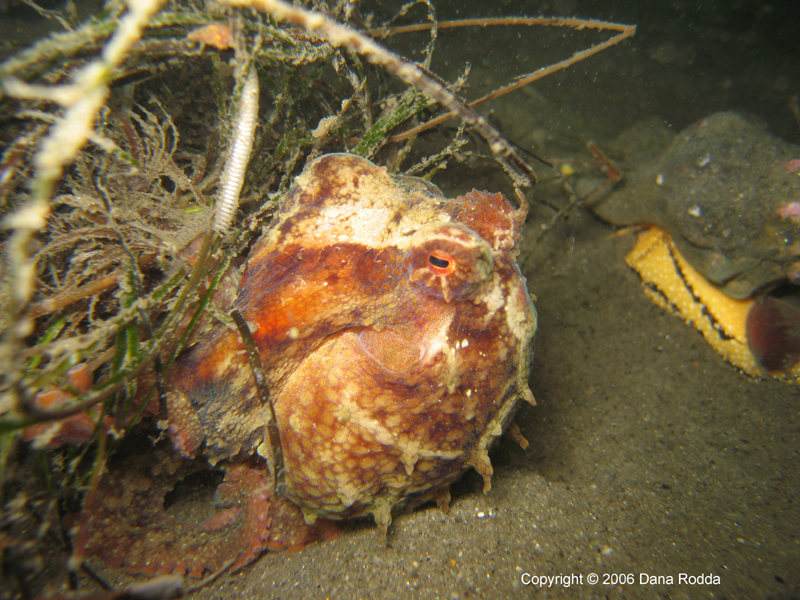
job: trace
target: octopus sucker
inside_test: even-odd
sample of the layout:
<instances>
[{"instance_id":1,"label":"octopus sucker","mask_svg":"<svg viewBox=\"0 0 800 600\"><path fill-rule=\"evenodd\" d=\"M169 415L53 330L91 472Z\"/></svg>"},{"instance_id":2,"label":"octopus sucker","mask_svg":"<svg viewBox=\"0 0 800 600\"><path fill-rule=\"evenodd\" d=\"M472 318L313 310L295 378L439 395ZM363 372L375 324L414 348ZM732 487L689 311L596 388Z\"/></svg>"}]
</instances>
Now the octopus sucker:
<instances>
[{"instance_id":1,"label":"octopus sucker","mask_svg":"<svg viewBox=\"0 0 800 600\"><path fill-rule=\"evenodd\" d=\"M192 530L173 521L163 510L163 496L174 480L151 472L152 489L134 494L127 510L112 508L132 474L117 471L108 479L106 501L98 512L91 549L114 565L120 563L108 540L124 536L121 547L145 546L123 561L129 568L146 570L145 555L160 569L213 570L220 560L234 558L241 567L265 549L297 548L314 539L331 537L331 521L371 516L385 535L395 513L432 500L448 505L450 485L472 466L483 476L486 492L492 487L489 448L509 426L521 399L533 400L527 383L538 316L516 261L524 214L501 195L477 191L449 200L430 182L394 175L358 156L334 153L311 161L289 190L269 226L249 253L234 306L248 323L259 352L278 423L285 466L285 497L272 494L267 427L268 413L261 404L239 334L220 323L183 352L165 378L171 419L165 428L179 454L200 464L206 461L227 472L218 489L219 510L205 522L205 532L222 540L211 557L193 543ZM179 527L186 540L178 553L170 552L169 526ZM123 534L124 527L140 518L139 537Z\"/></svg>"}]
</instances>

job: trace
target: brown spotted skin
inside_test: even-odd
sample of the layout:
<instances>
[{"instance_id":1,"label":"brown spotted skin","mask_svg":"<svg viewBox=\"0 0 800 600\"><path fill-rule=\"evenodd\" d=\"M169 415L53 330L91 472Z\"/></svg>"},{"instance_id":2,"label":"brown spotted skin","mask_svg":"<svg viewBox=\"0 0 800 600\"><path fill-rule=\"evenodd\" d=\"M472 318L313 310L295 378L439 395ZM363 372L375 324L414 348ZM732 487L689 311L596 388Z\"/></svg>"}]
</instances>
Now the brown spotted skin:
<instances>
[{"instance_id":1,"label":"brown spotted skin","mask_svg":"<svg viewBox=\"0 0 800 600\"><path fill-rule=\"evenodd\" d=\"M224 481L216 487L213 498L195 497L191 506L194 510L177 519L165 510L165 497L175 486L203 469L202 461L184 461L162 447L149 452L133 451L129 449L117 456L102 481L89 522L85 551L102 559L110 566L149 576L175 573L197 578L221 568L231 559L235 570L253 561L266 547L273 550L296 549L315 540L336 537L331 521L320 520L312 526L305 525L302 513L294 504L273 495L273 479L261 461L241 462L226 466Z\"/></svg>"},{"instance_id":2,"label":"brown spotted skin","mask_svg":"<svg viewBox=\"0 0 800 600\"><path fill-rule=\"evenodd\" d=\"M488 489L491 472L487 449L509 424L520 398L533 399L526 388L537 316L516 263L523 211L515 210L502 195L475 191L455 199L445 199L435 187L414 178L388 176L386 170L353 155L331 154L311 161L282 202L282 208L249 255L236 305L248 321L263 362L278 418L286 465L288 495L312 522L318 516L338 519L373 514L380 525L388 526L392 510L441 495L467 469L474 466L484 477ZM172 435L177 447L189 456L201 452L213 462L269 455L265 439L267 413L257 400L252 376L238 334L221 325L182 357L168 379Z\"/></svg>"}]
</instances>

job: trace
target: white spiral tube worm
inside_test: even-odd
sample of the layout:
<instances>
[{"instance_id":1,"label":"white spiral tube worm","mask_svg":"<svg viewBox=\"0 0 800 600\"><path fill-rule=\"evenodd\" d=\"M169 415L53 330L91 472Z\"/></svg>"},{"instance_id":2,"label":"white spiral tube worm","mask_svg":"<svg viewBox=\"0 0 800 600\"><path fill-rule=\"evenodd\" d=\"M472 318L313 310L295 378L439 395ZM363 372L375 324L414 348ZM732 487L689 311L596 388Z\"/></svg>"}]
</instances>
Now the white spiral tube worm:
<instances>
[{"instance_id":1,"label":"white spiral tube worm","mask_svg":"<svg viewBox=\"0 0 800 600\"><path fill-rule=\"evenodd\" d=\"M225 168L221 179L222 185L213 222L213 230L220 235L224 235L229 228L238 205L247 165L251 154L259 104L259 85L255 67L250 67L241 95L234 134Z\"/></svg>"}]
</instances>

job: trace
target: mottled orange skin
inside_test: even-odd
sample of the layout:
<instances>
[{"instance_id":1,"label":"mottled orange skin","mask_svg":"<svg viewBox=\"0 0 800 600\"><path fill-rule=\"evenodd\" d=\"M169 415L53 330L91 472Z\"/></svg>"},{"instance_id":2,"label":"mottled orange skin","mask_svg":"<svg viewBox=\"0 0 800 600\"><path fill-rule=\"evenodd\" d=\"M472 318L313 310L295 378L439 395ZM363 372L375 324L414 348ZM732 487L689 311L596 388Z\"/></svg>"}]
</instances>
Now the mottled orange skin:
<instances>
[{"instance_id":1,"label":"mottled orange skin","mask_svg":"<svg viewBox=\"0 0 800 600\"><path fill-rule=\"evenodd\" d=\"M66 444L83 444L89 441L94 433L98 419L97 410L89 410L74 414L66 418L54 421L38 423L23 429L23 439L33 442L33 447L40 448L54 449ZM75 400L75 396L72 392L59 388L52 388L37 394L33 401L40 409L49 410L59 409ZM91 376L87 363L79 363L67 371L66 377L71 387L78 392L85 393L91 388ZM111 425L109 417L104 417L102 424L107 427Z\"/></svg>"},{"instance_id":2,"label":"mottled orange skin","mask_svg":"<svg viewBox=\"0 0 800 600\"><path fill-rule=\"evenodd\" d=\"M483 473L488 488L491 469L486 449L511 421L519 398L530 397L527 382L536 315L515 260L524 212L515 210L502 195L477 192L447 200L434 187L414 179L389 176L385 170L353 155L333 154L312 161L290 190L273 222L250 253L235 305L248 321L263 362L282 437L289 498L301 508L310 522L318 516L341 518L374 514L378 522L387 526L393 508L420 502L441 493L470 466ZM187 354L174 373L169 397L174 431L182 437L179 445L192 455L204 440L204 454L213 461L257 454L268 456L265 435L267 413L260 405L239 335L221 325Z\"/></svg>"},{"instance_id":3,"label":"mottled orange skin","mask_svg":"<svg viewBox=\"0 0 800 600\"><path fill-rule=\"evenodd\" d=\"M164 505L166 496L177 484L205 468L201 461L186 461L163 449L153 452L123 452L104 477L97 503L92 512L86 547L87 553L100 557L112 568L123 568L130 572L149 576L176 573L198 578L208 571L217 571L230 559L234 570L250 563L267 548L274 550L296 549L316 539L336 537L332 524L321 520L313 527L305 526L301 511L289 501L274 496L272 479L268 471L258 464L242 462L226 466L224 480L214 491L213 500L203 502L195 498L191 505L196 518L177 518L167 512Z\"/></svg>"},{"instance_id":4,"label":"mottled orange skin","mask_svg":"<svg viewBox=\"0 0 800 600\"><path fill-rule=\"evenodd\" d=\"M125 543L139 551L115 552L112 541L150 505L157 505L178 477L150 477L151 487L130 496L131 509L119 504L123 475L112 477L94 523L100 523L90 544L107 561L141 571L144 558L158 564L157 571L214 569L224 557L245 564L266 547L295 546L331 534L323 518L340 519L372 514L385 531L394 510L434 499L446 504L450 484L472 466L482 474L488 491L492 471L487 451L509 424L521 398L533 401L527 382L537 316L516 262L524 210L515 210L502 195L475 191L455 199L445 199L436 188L418 179L388 176L386 170L353 155L333 154L312 161L297 179L268 228L249 254L235 305L248 322L260 355L276 412L285 462L286 498L277 499L265 489L271 481L267 432L269 413L261 403L239 333L219 323L185 352L165 378L169 418L167 430L176 449L186 457L200 456L229 470L226 485L237 493L237 510L226 506L200 528L219 527L215 549L205 548L194 527L167 538L172 523L162 509L154 509L135 526L140 536ZM184 551L159 550L148 529Z\"/></svg>"}]
</instances>

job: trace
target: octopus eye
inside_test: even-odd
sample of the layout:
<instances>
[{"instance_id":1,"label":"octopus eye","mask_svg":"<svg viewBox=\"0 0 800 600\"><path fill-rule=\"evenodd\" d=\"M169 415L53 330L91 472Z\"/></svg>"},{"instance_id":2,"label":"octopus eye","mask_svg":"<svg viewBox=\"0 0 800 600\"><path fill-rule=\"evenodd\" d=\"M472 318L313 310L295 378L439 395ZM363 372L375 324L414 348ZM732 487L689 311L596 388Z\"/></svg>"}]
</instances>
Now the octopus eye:
<instances>
[{"instance_id":1,"label":"octopus eye","mask_svg":"<svg viewBox=\"0 0 800 600\"><path fill-rule=\"evenodd\" d=\"M441 257L434 254L430 254L428 258L429 263L434 267L441 269L446 269L451 265L451 261L446 258Z\"/></svg>"},{"instance_id":2,"label":"octopus eye","mask_svg":"<svg viewBox=\"0 0 800 600\"><path fill-rule=\"evenodd\" d=\"M491 246L476 233L462 224L437 222L425 225L415 233L404 261L409 279L413 286L427 296L450 302L454 299L471 299L482 290L485 283L492 281L493 261Z\"/></svg>"}]
</instances>

